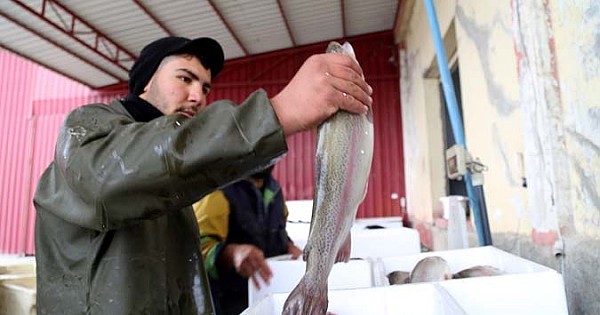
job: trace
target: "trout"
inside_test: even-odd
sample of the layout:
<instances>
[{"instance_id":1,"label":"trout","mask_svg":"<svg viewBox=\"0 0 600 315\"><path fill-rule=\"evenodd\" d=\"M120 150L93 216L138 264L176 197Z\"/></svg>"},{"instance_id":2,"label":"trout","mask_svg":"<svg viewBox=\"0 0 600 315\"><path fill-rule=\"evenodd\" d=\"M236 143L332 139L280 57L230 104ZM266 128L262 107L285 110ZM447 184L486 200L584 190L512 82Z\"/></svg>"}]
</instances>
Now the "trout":
<instances>
[{"instance_id":1,"label":"trout","mask_svg":"<svg viewBox=\"0 0 600 315\"><path fill-rule=\"evenodd\" d=\"M335 262L349 261L351 244L350 231L359 206L366 194L373 153L374 135L372 109L369 107L368 113L363 115L354 114L344 111L339 111L319 126L315 162L315 188L311 224L307 243L302 257L306 262L306 270L304 275L288 297L283 307L283 314L321 315L326 313L328 305L328 277ZM343 46L336 42L331 42L327 49L327 53L340 53L350 55L356 60L352 46L346 42Z\"/></svg>"},{"instance_id":2,"label":"trout","mask_svg":"<svg viewBox=\"0 0 600 315\"><path fill-rule=\"evenodd\" d=\"M446 261L442 258L438 256L430 256L422 259L418 262L411 272L409 278L409 283L431 282L436 281L440 281L447 280L452 278L452 274L448 265Z\"/></svg>"},{"instance_id":3,"label":"trout","mask_svg":"<svg viewBox=\"0 0 600 315\"><path fill-rule=\"evenodd\" d=\"M476 277L494 276L499 275L503 275L504 272L497 268L493 266L487 265L477 265L479 266L474 266L470 268L465 269L458 272L453 275L453 279L458 279Z\"/></svg>"},{"instance_id":4,"label":"trout","mask_svg":"<svg viewBox=\"0 0 600 315\"><path fill-rule=\"evenodd\" d=\"M401 284L409 283L410 275L410 273L405 271L393 271L387 275L388 280L390 285Z\"/></svg>"}]
</instances>

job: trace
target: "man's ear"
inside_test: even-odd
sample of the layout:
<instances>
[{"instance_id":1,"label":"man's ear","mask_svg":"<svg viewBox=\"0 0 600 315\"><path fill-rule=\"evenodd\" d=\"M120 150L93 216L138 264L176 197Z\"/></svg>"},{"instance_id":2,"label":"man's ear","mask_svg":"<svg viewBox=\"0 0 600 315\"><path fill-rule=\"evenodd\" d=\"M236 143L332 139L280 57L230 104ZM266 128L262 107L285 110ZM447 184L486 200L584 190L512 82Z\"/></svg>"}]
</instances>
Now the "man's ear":
<instances>
[{"instance_id":1,"label":"man's ear","mask_svg":"<svg viewBox=\"0 0 600 315\"><path fill-rule=\"evenodd\" d=\"M149 89L149 88L153 81L154 77L153 75L143 89L143 93L146 93Z\"/></svg>"},{"instance_id":2,"label":"man's ear","mask_svg":"<svg viewBox=\"0 0 600 315\"><path fill-rule=\"evenodd\" d=\"M148 92L151 85L153 81L154 77L153 75L148 82L144 87L141 94L137 96L139 96L141 98L146 99L143 96Z\"/></svg>"}]
</instances>

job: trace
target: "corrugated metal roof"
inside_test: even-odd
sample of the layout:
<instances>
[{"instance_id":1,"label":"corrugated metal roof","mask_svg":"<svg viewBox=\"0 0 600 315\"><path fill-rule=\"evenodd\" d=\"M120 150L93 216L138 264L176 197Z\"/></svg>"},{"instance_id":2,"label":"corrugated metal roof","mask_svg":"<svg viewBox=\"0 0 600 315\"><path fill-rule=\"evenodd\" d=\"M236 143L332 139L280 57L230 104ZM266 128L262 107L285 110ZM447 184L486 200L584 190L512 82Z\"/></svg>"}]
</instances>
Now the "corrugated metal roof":
<instances>
[{"instance_id":1,"label":"corrugated metal roof","mask_svg":"<svg viewBox=\"0 0 600 315\"><path fill-rule=\"evenodd\" d=\"M369 33L392 29L396 14L398 1L378 0L371 0L367 1L361 0L345 0L346 36L352 36L364 34L364 30L369 30Z\"/></svg>"},{"instance_id":2,"label":"corrugated metal roof","mask_svg":"<svg viewBox=\"0 0 600 315\"><path fill-rule=\"evenodd\" d=\"M0 0L0 46L32 60L89 86L97 88L126 82L128 69L145 44L155 39L169 35L181 36L193 38L203 36L213 37L223 45L226 59L233 59L318 42L393 29L399 0L304 0L206 0L202 1L128 0L97 0L91 1L69 0Z\"/></svg>"},{"instance_id":3,"label":"corrugated metal roof","mask_svg":"<svg viewBox=\"0 0 600 315\"><path fill-rule=\"evenodd\" d=\"M323 1L315 0L305 1L283 0L282 4L284 11L289 22L292 27L292 33L298 45L308 44L322 41L328 39L342 37L343 31L342 24L341 4L337 1Z\"/></svg>"},{"instance_id":4,"label":"corrugated metal roof","mask_svg":"<svg viewBox=\"0 0 600 315\"><path fill-rule=\"evenodd\" d=\"M28 59L34 60L43 65L64 75L87 85L101 86L114 84L127 78L125 70L114 70L121 75L112 75L92 64L81 59L84 54L81 51L77 54L68 52L47 40L40 40L38 36L14 23L0 16L0 31L2 35L1 42L4 47L15 52ZM100 62L96 56L96 62ZM112 66L106 66L112 68Z\"/></svg>"},{"instance_id":5,"label":"corrugated metal roof","mask_svg":"<svg viewBox=\"0 0 600 315\"><path fill-rule=\"evenodd\" d=\"M242 44L250 54L255 54L267 51L278 50L292 45L291 40L287 33L285 24L275 1L273 0L225 0L221 1L215 1L216 6L233 30L239 37Z\"/></svg>"}]
</instances>

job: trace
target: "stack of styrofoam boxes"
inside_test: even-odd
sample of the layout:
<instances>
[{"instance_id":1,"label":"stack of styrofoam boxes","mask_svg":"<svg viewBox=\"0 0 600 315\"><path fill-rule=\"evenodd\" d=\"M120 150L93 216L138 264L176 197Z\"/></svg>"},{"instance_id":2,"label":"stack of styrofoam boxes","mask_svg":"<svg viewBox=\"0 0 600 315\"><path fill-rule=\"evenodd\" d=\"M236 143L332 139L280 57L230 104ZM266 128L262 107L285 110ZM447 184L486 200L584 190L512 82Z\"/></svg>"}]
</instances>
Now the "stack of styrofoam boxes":
<instances>
[{"instance_id":1,"label":"stack of styrofoam boxes","mask_svg":"<svg viewBox=\"0 0 600 315\"><path fill-rule=\"evenodd\" d=\"M424 253L401 257L386 257L375 260L373 266L375 277L382 279L381 283L388 283L386 275L393 271L411 271L418 261L428 256L438 256L443 258L447 261L452 273L456 273L467 268L479 265L489 265L497 268L506 273L498 276L478 277L448 280L435 283L420 283L399 285L410 287L437 285L448 293L467 314L476 314L497 315L504 314L527 315L531 314L558 315L568 315L566 298L562 275L552 269L490 246L474 248Z\"/></svg>"},{"instance_id":2,"label":"stack of styrofoam boxes","mask_svg":"<svg viewBox=\"0 0 600 315\"><path fill-rule=\"evenodd\" d=\"M402 221L402 217L386 217L382 218L356 219L351 230L351 258L385 257L415 254L420 252L420 240L418 232L413 229L403 227ZM288 235L299 248L304 248L306 244L310 228L310 223L312 212L312 200L299 200L297 201L287 201L287 205L289 213L286 228Z\"/></svg>"},{"instance_id":3,"label":"stack of styrofoam boxes","mask_svg":"<svg viewBox=\"0 0 600 315\"><path fill-rule=\"evenodd\" d=\"M565 291L562 276L554 270L490 246L456 250L423 253L398 257L385 257L365 261L371 264L374 287L368 288L329 290L329 312L341 314L443 314L496 315L505 314L528 315L533 314L556 315L568 315ZM440 256L448 262L451 272L455 273L464 269L479 265L491 265L503 271L504 275L447 280L439 282L396 285L390 286L385 275L393 271L411 271L418 261L428 256ZM264 314L280 314L288 292L270 293L245 311L243 315ZM357 269L354 273L344 272L329 277L330 283L339 277L353 278L369 271ZM287 292L296 284L301 274L289 280Z\"/></svg>"},{"instance_id":4,"label":"stack of styrofoam boxes","mask_svg":"<svg viewBox=\"0 0 600 315\"><path fill-rule=\"evenodd\" d=\"M351 257L363 258L389 257L416 254L421 252L419 232L417 230L403 227L401 217L390 217L384 218L357 219L354 224L351 230Z\"/></svg>"},{"instance_id":5,"label":"stack of styrofoam boxes","mask_svg":"<svg viewBox=\"0 0 600 315\"><path fill-rule=\"evenodd\" d=\"M249 289L249 306L253 305L270 294L279 293L288 293L292 291L304 274L306 269L306 263L301 260L268 260L268 263L273 273L273 277L268 285L259 278L260 288L255 287L252 281L248 281ZM375 287L374 277L372 270L372 264L370 260L352 260L347 263L338 263L334 265L329 276L329 289L334 290L340 289L361 288Z\"/></svg>"},{"instance_id":6,"label":"stack of styrofoam boxes","mask_svg":"<svg viewBox=\"0 0 600 315\"><path fill-rule=\"evenodd\" d=\"M412 229L404 228L400 217L389 217L384 218L360 219L356 220L351 229L351 260L347 263L338 263L334 265L329 277L329 289L333 291L345 289L362 289L372 287L381 286L379 277L373 275L372 258L413 254L420 253L420 241L418 232ZM266 297L281 294L287 295L296 285L305 273L306 263L301 260L281 260L288 257L269 258L269 264L273 272L273 277L268 285L260 281L260 289L255 287L252 281L249 281L249 303L250 307ZM312 206L312 200L287 202L289 215L286 229L290 237L298 247L304 248L309 234Z\"/></svg>"},{"instance_id":7,"label":"stack of styrofoam boxes","mask_svg":"<svg viewBox=\"0 0 600 315\"><path fill-rule=\"evenodd\" d=\"M18 258L14 257L2 257L0 260L0 315L31 315L36 314L36 301L35 297L36 293L35 262L33 257Z\"/></svg>"},{"instance_id":8,"label":"stack of styrofoam boxes","mask_svg":"<svg viewBox=\"0 0 600 315\"><path fill-rule=\"evenodd\" d=\"M363 262L370 266L370 271L363 265L361 269L343 268L344 264L335 264L329 279L329 312L348 314L518 314L568 315L562 276L554 270L490 246L437 252L420 253L420 243L418 234L415 230L403 228L400 218L357 219L352 228L352 257L368 258ZM410 272L417 262L427 256L439 256L445 259L453 273L479 265L491 265L503 271L505 275L448 280L440 282L408 284L389 286L386 274L398 270ZM263 289L258 295L252 284L249 291L253 294L249 309L243 314L280 314L285 299L304 273L304 264L300 262L294 266L279 267L280 262L273 262L274 276L270 288ZM300 223L288 224L288 234L301 247L305 245L308 234L312 202L302 201L290 207L290 217ZM368 287L364 275L369 275L373 287ZM347 280L339 285L334 285L340 279ZM372 229L375 225L384 229Z\"/></svg>"},{"instance_id":9,"label":"stack of styrofoam boxes","mask_svg":"<svg viewBox=\"0 0 600 315\"><path fill-rule=\"evenodd\" d=\"M328 290L328 311L334 314L353 315L375 314L380 315L467 315L454 300L443 290L438 286L431 285L427 286L395 286L338 290ZM244 311L241 315L276 315L281 314L284 303L289 293L278 293L270 295L252 307Z\"/></svg>"},{"instance_id":10,"label":"stack of styrofoam boxes","mask_svg":"<svg viewBox=\"0 0 600 315\"><path fill-rule=\"evenodd\" d=\"M414 254L420 252L420 238L418 232L413 229L403 227L400 218L389 218L376 220L372 219L367 219L357 220L351 229L351 258L384 257ZM290 238L300 248L304 248L306 244L310 227L310 223L287 223L286 229Z\"/></svg>"}]
</instances>

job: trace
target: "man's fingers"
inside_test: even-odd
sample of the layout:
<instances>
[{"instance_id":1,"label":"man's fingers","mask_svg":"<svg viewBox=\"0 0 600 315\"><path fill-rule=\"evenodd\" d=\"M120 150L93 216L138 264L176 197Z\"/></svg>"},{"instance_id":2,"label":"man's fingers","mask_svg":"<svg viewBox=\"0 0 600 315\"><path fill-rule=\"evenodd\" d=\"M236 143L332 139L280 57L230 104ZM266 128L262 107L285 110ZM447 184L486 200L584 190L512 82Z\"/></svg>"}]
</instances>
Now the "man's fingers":
<instances>
[{"instance_id":1,"label":"man's fingers","mask_svg":"<svg viewBox=\"0 0 600 315\"><path fill-rule=\"evenodd\" d=\"M341 54L326 53L312 56L307 59L296 74L281 92L270 100L286 137L299 131L315 127L340 109L359 114L367 113L372 103L371 95L374 91L365 81L361 67L352 57Z\"/></svg>"},{"instance_id":2,"label":"man's fingers","mask_svg":"<svg viewBox=\"0 0 600 315\"><path fill-rule=\"evenodd\" d=\"M256 272L255 274L252 274L251 277L250 277L255 287L259 290L261 289L257 276Z\"/></svg>"},{"instance_id":3,"label":"man's fingers","mask_svg":"<svg viewBox=\"0 0 600 315\"><path fill-rule=\"evenodd\" d=\"M265 263L257 270L259 274L264 281L265 283L270 284L270 281L273 275L271 270L267 263Z\"/></svg>"},{"instance_id":4,"label":"man's fingers","mask_svg":"<svg viewBox=\"0 0 600 315\"><path fill-rule=\"evenodd\" d=\"M345 55L339 54L329 54L337 57L344 58L342 62L332 63L328 66L328 73L337 78L341 79L345 81L352 82L368 95L372 94L373 90L365 80L362 70L356 61L350 57Z\"/></svg>"},{"instance_id":5,"label":"man's fingers","mask_svg":"<svg viewBox=\"0 0 600 315\"><path fill-rule=\"evenodd\" d=\"M372 89L357 73L348 68L343 70L333 70L326 72L326 79L333 87L331 98L333 103L338 107L345 110L356 113L366 113L368 109L372 104Z\"/></svg>"},{"instance_id":6,"label":"man's fingers","mask_svg":"<svg viewBox=\"0 0 600 315\"><path fill-rule=\"evenodd\" d=\"M262 280L262 281L268 285L270 285L270 281L273 275L271 270L267 263L263 263L260 267L256 268L254 268L250 276L255 286L259 289L260 289L260 285L259 276Z\"/></svg>"},{"instance_id":7,"label":"man's fingers","mask_svg":"<svg viewBox=\"0 0 600 315\"><path fill-rule=\"evenodd\" d=\"M339 108L350 112L361 114L367 113L368 109L372 104L372 99L369 95L358 90L354 88L336 90L338 93L334 96L335 98L334 102L338 105ZM355 93L346 92L351 90Z\"/></svg>"},{"instance_id":8,"label":"man's fingers","mask_svg":"<svg viewBox=\"0 0 600 315\"><path fill-rule=\"evenodd\" d=\"M342 69L346 69L347 73L351 75L355 75L359 78L364 78L362 69L358 62L355 59L348 55L335 53L336 54L327 54L329 58L333 59L328 62L333 68Z\"/></svg>"}]
</instances>

